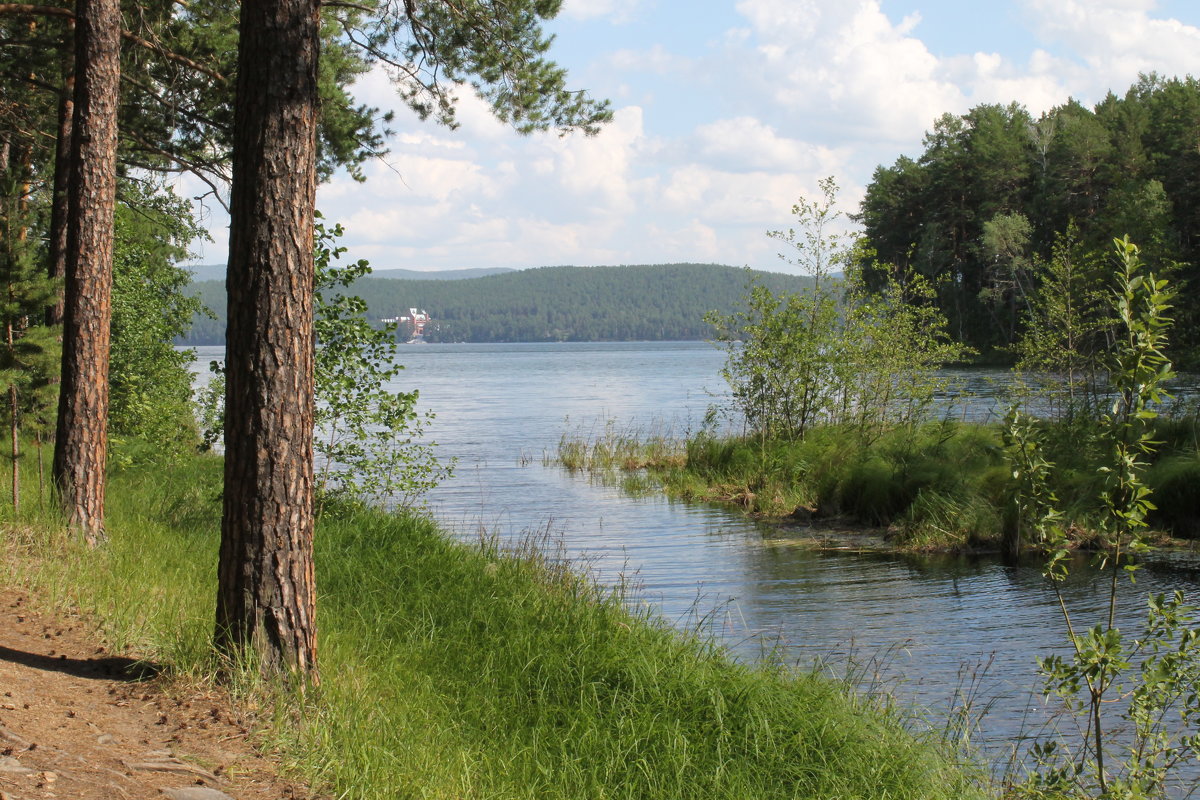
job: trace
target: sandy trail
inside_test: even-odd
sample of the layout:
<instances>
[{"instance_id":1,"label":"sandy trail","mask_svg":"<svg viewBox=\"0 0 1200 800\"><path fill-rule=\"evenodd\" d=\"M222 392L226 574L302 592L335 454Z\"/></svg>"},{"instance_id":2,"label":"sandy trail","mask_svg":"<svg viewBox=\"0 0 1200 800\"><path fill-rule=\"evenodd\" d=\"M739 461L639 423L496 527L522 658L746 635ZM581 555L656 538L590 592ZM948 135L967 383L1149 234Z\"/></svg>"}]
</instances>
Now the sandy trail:
<instances>
[{"instance_id":1,"label":"sandy trail","mask_svg":"<svg viewBox=\"0 0 1200 800\"><path fill-rule=\"evenodd\" d=\"M248 728L222 693L174 688L168 694L148 666L108 653L80 619L36 612L26 592L0 589L0 800L31 800L45 798L76 798L80 800L138 800L148 798L183 800L307 800L314 796L300 784L281 779L270 757L257 753L248 741Z\"/></svg>"}]
</instances>

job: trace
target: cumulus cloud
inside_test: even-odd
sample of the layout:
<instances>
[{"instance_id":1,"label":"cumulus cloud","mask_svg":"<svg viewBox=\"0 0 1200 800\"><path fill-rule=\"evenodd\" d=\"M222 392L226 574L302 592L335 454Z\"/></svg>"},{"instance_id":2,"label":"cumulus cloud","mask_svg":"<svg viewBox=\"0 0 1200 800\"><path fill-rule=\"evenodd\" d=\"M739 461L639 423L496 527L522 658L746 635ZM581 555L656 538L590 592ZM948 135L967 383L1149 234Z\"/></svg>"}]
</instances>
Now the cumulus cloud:
<instances>
[{"instance_id":1,"label":"cumulus cloud","mask_svg":"<svg viewBox=\"0 0 1200 800\"><path fill-rule=\"evenodd\" d=\"M941 74L939 61L921 41L908 33L915 23L914 17L893 24L874 0L834 3L809 0L799 3L788 0L741 0L736 7L752 25L755 62L753 68L765 76L776 104L790 111L793 118L808 118L808 130L831 126L844 129L874 130L878 138L907 142L920 135L942 111L963 107L965 98L961 89Z\"/></svg>"},{"instance_id":2,"label":"cumulus cloud","mask_svg":"<svg viewBox=\"0 0 1200 800\"><path fill-rule=\"evenodd\" d=\"M1197 67L1197 54L1200 50L1200 27L1174 19L1154 18L1152 14L1157 4L1149 0L1024 0L1036 20L1038 34L1050 42L1065 45L1086 67L1078 77L1086 81L1087 93L1097 98L1109 89L1121 89L1135 81L1139 73L1155 71L1169 75L1195 74Z\"/></svg>"},{"instance_id":3,"label":"cumulus cloud","mask_svg":"<svg viewBox=\"0 0 1200 800\"><path fill-rule=\"evenodd\" d=\"M591 213L602 209L612 213L631 213L634 209L631 182L631 164L644 137L642 110L635 106L618 109L612 122L594 137L575 136L560 138L543 134L544 147L552 154L550 161L543 161L542 173L553 175L560 185L576 195Z\"/></svg>"},{"instance_id":4,"label":"cumulus cloud","mask_svg":"<svg viewBox=\"0 0 1200 800\"><path fill-rule=\"evenodd\" d=\"M833 168L837 159L832 149L823 145L780 136L774 128L753 117L737 117L700 125L695 133L700 153L706 159L720 163L732 169L770 170L780 172L826 170Z\"/></svg>"}]
</instances>

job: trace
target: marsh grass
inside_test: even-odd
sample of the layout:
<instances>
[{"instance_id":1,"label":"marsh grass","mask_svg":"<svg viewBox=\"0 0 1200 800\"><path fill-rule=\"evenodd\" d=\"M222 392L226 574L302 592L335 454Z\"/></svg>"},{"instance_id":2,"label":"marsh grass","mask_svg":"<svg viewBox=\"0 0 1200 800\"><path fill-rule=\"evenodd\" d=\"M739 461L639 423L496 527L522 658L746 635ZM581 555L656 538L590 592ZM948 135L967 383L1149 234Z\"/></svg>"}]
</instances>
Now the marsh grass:
<instances>
[{"instance_id":1,"label":"marsh grass","mask_svg":"<svg viewBox=\"0 0 1200 800\"><path fill-rule=\"evenodd\" d=\"M658 436L643 441L635 431L620 431L610 425L598 439L563 436L558 462L572 470L587 470L642 495L656 486L678 499L729 505L766 518L828 519L884 528L896 546L913 551L985 551L999 549L1006 530L1015 523L1012 517L1014 487L996 426L948 420L896 427L868 442L841 425L812 428L803 440L726 437L702 432L680 442ZM1104 489L1103 457L1094 422L1074 420L1042 421L1048 456L1057 466L1054 487L1079 548L1093 547L1100 511L1096 501ZM1176 417L1159 420L1155 434L1162 442L1162 457L1148 470L1147 481L1157 499L1151 522L1178 537L1200 536L1200 465L1196 417Z\"/></svg>"},{"instance_id":2,"label":"marsh grass","mask_svg":"<svg viewBox=\"0 0 1200 800\"><path fill-rule=\"evenodd\" d=\"M557 464L570 471L587 471L594 472L644 469L649 466L682 465L685 457L682 441L672 433L670 426L656 425L646 428L618 425L614 419L605 421L602 429L577 429L562 435L556 452L553 456L547 453L542 461L547 464Z\"/></svg>"},{"instance_id":3,"label":"marsh grass","mask_svg":"<svg viewBox=\"0 0 1200 800\"><path fill-rule=\"evenodd\" d=\"M998 518L984 498L996 488L990 485L1000 464L998 438L986 427L952 422L898 428L870 442L863 442L850 432L834 426L814 429L803 441L695 437L687 443L687 462L681 466L652 466L668 492L681 498L738 505L753 513L776 517L845 519L865 525L888 527L900 543L919 548L953 549L976 544L998 533Z\"/></svg>"},{"instance_id":4,"label":"marsh grass","mask_svg":"<svg viewBox=\"0 0 1200 800\"><path fill-rule=\"evenodd\" d=\"M935 738L914 734L897 715L850 691L845 682L771 665L756 667L734 662L707 639L675 630L647 612L632 612L621 592L602 589L538 546L511 553L488 541L470 546L450 539L425 518L335 505L322 517L317 536L322 683L303 697L259 687L243 696L260 713L262 746L274 748L287 767L341 798L882 798L958 798L977 790ZM43 598L81 609L111 641L201 681L215 669L209 651L218 531L220 463L215 457L117 470L110 483L109 544L90 553L62 539L52 518L5 522L5 579L33 586Z\"/></svg>"}]
</instances>

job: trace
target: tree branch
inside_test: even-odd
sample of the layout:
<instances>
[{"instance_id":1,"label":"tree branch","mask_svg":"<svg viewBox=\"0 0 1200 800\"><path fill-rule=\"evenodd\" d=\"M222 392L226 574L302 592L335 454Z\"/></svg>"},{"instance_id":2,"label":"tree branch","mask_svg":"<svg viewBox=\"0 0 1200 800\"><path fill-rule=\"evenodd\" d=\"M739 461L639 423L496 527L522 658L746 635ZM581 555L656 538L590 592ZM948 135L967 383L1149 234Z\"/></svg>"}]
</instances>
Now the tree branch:
<instances>
[{"instance_id":1,"label":"tree branch","mask_svg":"<svg viewBox=\"0 0 1200 800\"><path fill-rule=\"evenodd\" d=\"M212 195L227 213L231 210L221 194L220 188L210 175L203 169L206 165L189 161L176 154L162 149L147 142L131 132L125 131L124 135L142 149L166 159L178 165L182 169L174 171L184 171L189 172L206 184L210 189ZM132 165L155 171L164 171L162 167L146 163ZM219 177L228 183L229 177L217 173Z\"/></svg>"},{"instance_id":2,"label":"tree branch","mask_svg":"<svg viewBox=\"0 0 1200 800\"><path fill-rule=\"evenodd\" d=\"M121 34L124 39L150 50L169 60L181 64L223 83L226 79L223 75L165 47L140 37L124 29ZM70 9L53 6L43 6L28 4L0 3L0 15L6 14L32 16L55 16L74 21L75 15Z\"/></svg>"}]
</instances>

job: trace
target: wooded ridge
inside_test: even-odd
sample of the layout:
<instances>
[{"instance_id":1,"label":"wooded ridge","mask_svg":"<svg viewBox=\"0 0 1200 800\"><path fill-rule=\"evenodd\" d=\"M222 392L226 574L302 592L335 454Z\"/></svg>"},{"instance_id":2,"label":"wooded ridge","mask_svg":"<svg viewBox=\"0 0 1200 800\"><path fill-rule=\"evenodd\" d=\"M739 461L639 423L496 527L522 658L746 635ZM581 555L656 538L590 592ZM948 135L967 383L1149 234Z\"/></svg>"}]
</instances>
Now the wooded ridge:
<instances>
[{"instance_id":1,"label":"wooded ridge","mask_svg":"<svg viewBox=\"0 0 1200 800\"><path fill-rule=\"evenodd\" d=\"M429 342L692 340L710 337L712 328L702 319L708 311L729 312L741 302L751 279L777 292L802 290L810 286L812 278L712 264L683 263L654 265L583 267L546 267L458 280L402 280L372 276L357 280L351 289L368 301L368 318L375 323L406 315L410 306L426 310L432 319L424 335ZM216 345L224 343L224 281L200 281L192 286L215 318L198 315L192 329L180 342L189 345ZM402 323L397 335L407 339L410 330Z\"/></svg>"}]
</instances>

